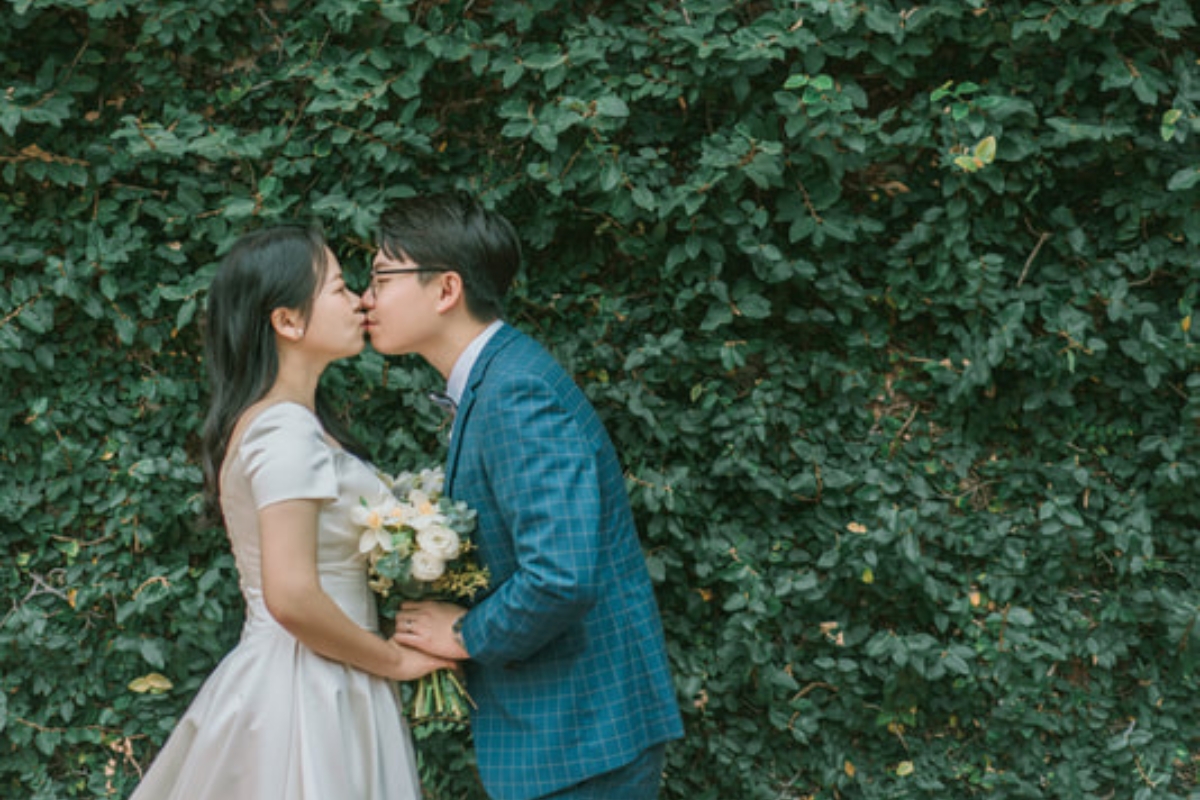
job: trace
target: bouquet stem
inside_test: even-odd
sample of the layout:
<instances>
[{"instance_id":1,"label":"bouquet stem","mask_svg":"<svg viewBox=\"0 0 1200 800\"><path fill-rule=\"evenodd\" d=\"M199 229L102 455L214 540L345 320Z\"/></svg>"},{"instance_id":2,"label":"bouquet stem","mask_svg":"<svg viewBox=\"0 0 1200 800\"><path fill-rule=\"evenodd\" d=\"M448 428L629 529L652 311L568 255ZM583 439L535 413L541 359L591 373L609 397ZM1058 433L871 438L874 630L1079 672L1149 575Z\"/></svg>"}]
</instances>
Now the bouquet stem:
<instances>
[{"instance_id":1,"label":"bouquet stem","mask_svg":"<svg viewBox=\"0 0 1200 800\"><path fill-rule=\"evenodd\" d=\"M415 727L436 723L442 726L456 728L464 728L469 724L470 708L474 708L475 704L462 681L453 670L443 669L420 678L417 682L412 699L406 710L410 724Z\"/></svg>"}]
</instances>

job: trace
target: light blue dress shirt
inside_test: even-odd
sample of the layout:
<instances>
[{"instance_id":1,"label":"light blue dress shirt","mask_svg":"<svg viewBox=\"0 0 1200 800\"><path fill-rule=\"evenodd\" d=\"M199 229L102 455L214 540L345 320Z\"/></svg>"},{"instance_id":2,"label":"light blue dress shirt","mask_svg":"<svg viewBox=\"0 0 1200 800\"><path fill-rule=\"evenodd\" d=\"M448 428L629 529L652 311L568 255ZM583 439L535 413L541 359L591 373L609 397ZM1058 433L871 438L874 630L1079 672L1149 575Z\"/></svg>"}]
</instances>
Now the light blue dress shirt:
<instances>
[{"instance_id":1,"label":"light blue dress shirt","mask_svg":"<svg viewBox=\"0 0 1200 800\"><path fill-rule=\"evenodd\" d=\"M492 337L505 323L501 320L495 320L472 341L456 361L448 379L446 393L454 402L456 407L461 401L468 378L480 354L487 343Z\"/></svg>"}]
</instances>

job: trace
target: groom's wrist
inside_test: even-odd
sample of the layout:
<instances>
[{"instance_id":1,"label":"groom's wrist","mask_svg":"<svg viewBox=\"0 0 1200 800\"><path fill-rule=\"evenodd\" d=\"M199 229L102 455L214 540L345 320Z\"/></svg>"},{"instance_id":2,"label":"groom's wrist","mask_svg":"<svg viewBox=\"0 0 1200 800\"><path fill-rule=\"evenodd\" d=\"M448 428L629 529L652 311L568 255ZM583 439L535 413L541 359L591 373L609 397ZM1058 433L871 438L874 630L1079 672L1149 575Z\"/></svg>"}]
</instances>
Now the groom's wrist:
<instances>
[{"instance_id":1,"label":"groom's wrist","mask_svg":"<svg viewBox=\"0 0 1200 800\"><path fill-rule=\"evenodd\" d=\"M451 630L454 640L462 649L466 654L468 652L465 643L463 633L463 627L465 622L466 614L465 612L455 619L451 626Z\"/></svg>"}]
</instances>

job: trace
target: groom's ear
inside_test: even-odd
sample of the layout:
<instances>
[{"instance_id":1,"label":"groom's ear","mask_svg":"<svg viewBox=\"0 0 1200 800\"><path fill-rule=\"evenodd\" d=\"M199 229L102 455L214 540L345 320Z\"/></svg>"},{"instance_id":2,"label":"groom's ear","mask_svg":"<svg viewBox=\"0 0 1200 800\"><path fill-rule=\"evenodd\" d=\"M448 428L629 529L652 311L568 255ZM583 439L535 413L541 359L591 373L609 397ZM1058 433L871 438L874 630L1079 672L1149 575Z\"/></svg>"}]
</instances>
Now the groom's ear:
<instances>
[{"instance_id":1,"label":"groom's ear","mask_svg":"<svg viewBox=\"0 0 1200 800\"><path fill-rule=\"evenodd\" d=\"M465 305L464 283L460 274L452 270L438 274L439 287L438 300L436 308L438 313L446 313L461 305Z\"/></svg>"}]
</instances>

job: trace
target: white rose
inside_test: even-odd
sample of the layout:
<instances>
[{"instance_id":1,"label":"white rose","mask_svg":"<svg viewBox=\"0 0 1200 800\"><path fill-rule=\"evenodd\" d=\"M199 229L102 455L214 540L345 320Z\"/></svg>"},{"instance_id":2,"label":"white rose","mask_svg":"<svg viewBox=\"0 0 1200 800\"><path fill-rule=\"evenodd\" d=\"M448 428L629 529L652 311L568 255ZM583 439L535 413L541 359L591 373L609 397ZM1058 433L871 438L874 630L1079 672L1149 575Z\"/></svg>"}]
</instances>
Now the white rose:
<instances>
[{"instance_id":1,"label":"white rose","mask_svg":"<svg viewBox=\"0 0 1200 800\"><path fill-rule=\"evenodd\" d=\"M411 555L411 577L416 580L424 582L431 582L441 577L445 569L444 561L429 553L419 549Z\"/></svg>"},{"instance_id":2,"label":"white rose","mask_svg":"<svg viewBox=\"0 0 1200 800\"><path fill-rule=\"evenodd\" d=\"M416 539L419 549L444 561L459 557L461 546L459 538L455 531L447 527L439 525L433 525L419 531L416 535Z\"/></svg>"}]
</instances>

